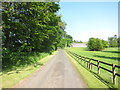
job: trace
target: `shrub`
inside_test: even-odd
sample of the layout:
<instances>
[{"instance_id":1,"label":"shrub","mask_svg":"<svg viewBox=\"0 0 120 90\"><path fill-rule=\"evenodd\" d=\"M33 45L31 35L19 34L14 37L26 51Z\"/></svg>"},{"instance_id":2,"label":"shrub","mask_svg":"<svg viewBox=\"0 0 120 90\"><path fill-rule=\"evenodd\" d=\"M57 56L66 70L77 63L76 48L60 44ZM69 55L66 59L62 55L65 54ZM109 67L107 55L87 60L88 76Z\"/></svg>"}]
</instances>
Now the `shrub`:
<instances>
[{"instance_id":1,"label":"shrub","mask_svg":"<svg viewBox=\"0 0 120 90\"><path fill-rule=\"evenodd\" d=\"M108 37L109 47L117 47L118 46L118 42L117 35L112 36L114 37Z\"/></svg>"},{"instance_id":2,"label":"shrub","mask_svg":"<svg viewBox=\"0 0 120 90\"><path fill-rule=\"evenodd\" d=\"M109 46L108 42L104 40L100 40L102 41L103 48L108 48Z\"/></svg>"},{"instance_id":3,"label":"shrub","mask_svg":"<svg viewBox=\"0 0 120 90\"><path fill-rule=\"evenodd\" d=\"M103 45L101 40L98 38L90 38L87 45L88 45L88 49L92 51L99 51L103 49Z\"/></svg>"}]
</instances>

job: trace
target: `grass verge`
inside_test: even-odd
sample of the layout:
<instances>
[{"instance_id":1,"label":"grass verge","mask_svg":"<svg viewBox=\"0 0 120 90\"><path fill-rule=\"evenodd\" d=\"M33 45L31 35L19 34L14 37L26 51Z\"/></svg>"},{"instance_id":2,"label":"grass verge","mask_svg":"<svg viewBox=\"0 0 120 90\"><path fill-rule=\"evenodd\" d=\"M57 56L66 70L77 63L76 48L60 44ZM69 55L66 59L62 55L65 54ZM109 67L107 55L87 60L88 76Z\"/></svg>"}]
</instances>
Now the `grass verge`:
<instances>
[{"instance_id":1,"label":"grass verge","mask_svg":"<svg viewBox=\"0 0 120 90\"><path fill-rule=\"evenodd\" d=\"M98 79L93 75L95 74L93 74L87 70L83 67L76 61L70 56L66 53L71 62L76 68L80 74L81 75L88 86L90 88L108 88L108 86L103 83Z\"/></svg>"},{"instance_id":2,"label":"grass verge","mask_svg":"<svg viewBox=\"0 0 120 90\"><path fill-rule=\"evenodd\" d=\"M75 47L77 48L73 47L71 48L67 48L68 50L82 56L94 59L108 63L113 64L119 65L120 61L120 59L119 61L120 57L118 56L120 52L117 47L115 48L107 48L101 51L88 51L88 49L86 48ZM97 73L98 69L96 66L93 66L91 71L93 74L97 74L95 76L100 80L108 85L109 87L114 88L119 88L120 81L120 77L118 76L116 76L116 83L114 86L113 81L113 77L112 73L108 72L107 71L100 68L100 72L99 76ZM110 66L100 63L100 66L112 71L112 66ZM82 66L85 66L83 67L87 68L87 63L84 62L84 60L80 61L82 60L77 61L80 62ZM116 68L115 69L116 73L119 73L120 73L119 70L120 72L120 69ZM93 61L91 61L92 63L97 64L97 62ZM86 60L88 60L87 58Z\"/></svg>"},{"instance_id":3,"label":"grass verge","mask_svg":"<svg viewBox=\"0 0 120 90\"><path fill-rule=\"evenodd\" d=\"M0 77L1 79L2 77L2 88L10 88L14 86L22 80L30 76L32 76L30 75L41 68L41 66L42 66L46 64L50 59L51 58L58 52L56 50L55 53L54 51L52 55L49 55L43 58L38 61L38 64L34 65L36 64L32 65L29 65L25 67L20 67L16 69L18 70L13 70L6 73L3 73Z\"/></svg>"}]
</instances>

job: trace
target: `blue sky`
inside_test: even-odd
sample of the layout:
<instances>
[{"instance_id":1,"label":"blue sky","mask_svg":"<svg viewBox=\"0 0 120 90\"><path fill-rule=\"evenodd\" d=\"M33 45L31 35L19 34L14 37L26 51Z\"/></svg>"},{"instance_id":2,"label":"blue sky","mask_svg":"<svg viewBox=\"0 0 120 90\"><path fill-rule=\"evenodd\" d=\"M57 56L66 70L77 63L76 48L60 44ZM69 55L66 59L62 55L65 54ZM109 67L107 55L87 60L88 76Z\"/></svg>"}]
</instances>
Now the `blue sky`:
<instances>
[{"instance_id":1,"label":"blue sky","mask_svg":"<svg viewBox=\"0 0 120 90\"><path fill-rule=\"evenodd\" d=\"M74 40L82 40L84 42L89 41L87 40L91 37L94 37L102 39L107 40L107 38L115 35L116 33L118 36L118 3L116 2L61 2L59 3L61 8L58 13L62 15L62 20L66 22L67 24L65 31L72 36Z\"/></svg>"}]
</instances>

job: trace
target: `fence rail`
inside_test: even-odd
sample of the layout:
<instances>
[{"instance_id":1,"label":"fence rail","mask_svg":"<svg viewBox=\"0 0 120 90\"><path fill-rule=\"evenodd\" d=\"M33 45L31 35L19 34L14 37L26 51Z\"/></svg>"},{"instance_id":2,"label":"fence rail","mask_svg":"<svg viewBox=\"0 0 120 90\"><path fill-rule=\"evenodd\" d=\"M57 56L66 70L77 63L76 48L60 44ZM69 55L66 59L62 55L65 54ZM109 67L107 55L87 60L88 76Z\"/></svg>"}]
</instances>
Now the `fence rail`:
<instances>
[{"instance_id":1,"label":"fence rail","mask_svg":"<svg viewBox=\"0 0 120 90\"><path fill-rule=\"evenodd\" d=\"M98 69L97 73L100 74L100 68L109 72L113 74L113 80L112 80L114 85L115 83L116 85L116 76L119 76L120 78L120 74L118 73L116 73L115 68L116 68L120 69L120 66L118 65L108 63L101 61L90 58L82 56L68 50L66 50L67 53L72 55L81 60L81 61L85 61L87 63L87 67L91 70L92 70L92 67L93 65L97 67L98 68L97 71ZM112 67L112 70L110 70L104 67L100 66L100 63L107 65ZM93 61L97 62L97 64L90 62ZM86 60L87 59L89 60Z\"/></svg>"}]
</instances>

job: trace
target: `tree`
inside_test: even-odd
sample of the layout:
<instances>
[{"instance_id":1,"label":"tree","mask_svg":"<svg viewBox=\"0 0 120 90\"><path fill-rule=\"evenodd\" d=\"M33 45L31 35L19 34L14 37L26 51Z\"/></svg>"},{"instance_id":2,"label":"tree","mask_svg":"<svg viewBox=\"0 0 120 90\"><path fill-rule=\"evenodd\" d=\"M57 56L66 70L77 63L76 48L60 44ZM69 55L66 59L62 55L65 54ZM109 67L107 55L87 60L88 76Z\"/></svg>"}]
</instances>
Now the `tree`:
<instances>
[{"instance_id":1,"label":"tree","mask_svg":"<svg viewBox=\"0 0 120 90\"><path fill-rule=\"evenodd\" d=\"M58 4L54 2L33 2L11 2L7 3L3 3L3 10L2 15L3 13L3 30L4 36L2 37L5 37L3 41L3 47L4 47L12 51L33 51L41 51L48 50L46 51L54 50L53 46L54 47L57 48L56 42L59 42L61 37L63 33L62 33L65 26L61 28L59 24L59 23L63 23L60 16L56 14L57 12L60 8Z\"/></svg>"},{"instance_id":2,"label":"tree","mask_svg":"<svg viewBox=\"0 0 120 90\"><path fill-rule=\"evenodd\" d=\"M65 30L65 25L63 21L61 20L61 16L57 14L57 13L60 8L59 4L55 2L3 2L2 5L2 14L3 26L2 30L3 34L3 44L2 42L3 48L3 66L5 66L6 62L12 63L16 64L19 60L17 58L14 58L14 57L22 52L28 54L25 52L36 52L34 53L41 52L48 52L50 53L58 48L58 46L61 41L61 40L65 33L64 28ZM23 61L21 58L20 60Z\"/></svg>"},{"instance_id":3,"label":"tree","mask_svg":"<svg viewBox=\"0 0 120 90\"><path fill-rule=\"evenodd\" d=\"M96 38L90 38L87 44L89 50L94 51L98 51L103 49L102 42L100 39Z\"/></svg>"},{"instance_id":4,"label":"tree","mask_svg":"<svg viewBox=\"0 0 120 90\"><path fill-rule=\"evenodd\" d=\"M109 46L107 41L103 40L102 41L101 39L103 48L108 48Z\"/></svg>"},{"instance_id":5,"label":"tree","mask_svg":"<svg viewBox=\"0 0 120 90\"><path fill-rule=\"evenodd\" d=\"M117 47L118 45L117 39L117 35L112 36L114 37L108 37L109 48L110 47Z\"/></svg>"},{"instance_id":6,"label":"tree","mask_svg":"<svg viewBox=\"0 0 120 90\"><path fill-rule=\"evenodd\" d=\"M73 42L73 40L72 36L67 34L66 37L67 47L70 47L72 42Z\"/></svg>"},{"instance_id":7,"label":"tree","mask_svg":"<svg viewBox=\"0 0 120 90\"><path fill-rule=\"evenodd\" d=\"M71 35L66 34L66 33L65 31L65 36L61 38L60 42L58 46L58 47L62 48L66 47L70 47L72 42L73 42L73 39Z\"/></svg>"},{"instance_id":8,"label":"tree","mask_svg":"<svg viewBox=\"0 0 120 90\"><path fill-rule=\"evenodd\" d=\"M75 40L72 42L77 43L83 43L80 39L80 41Z\"/></svg>"}]
</instances>

